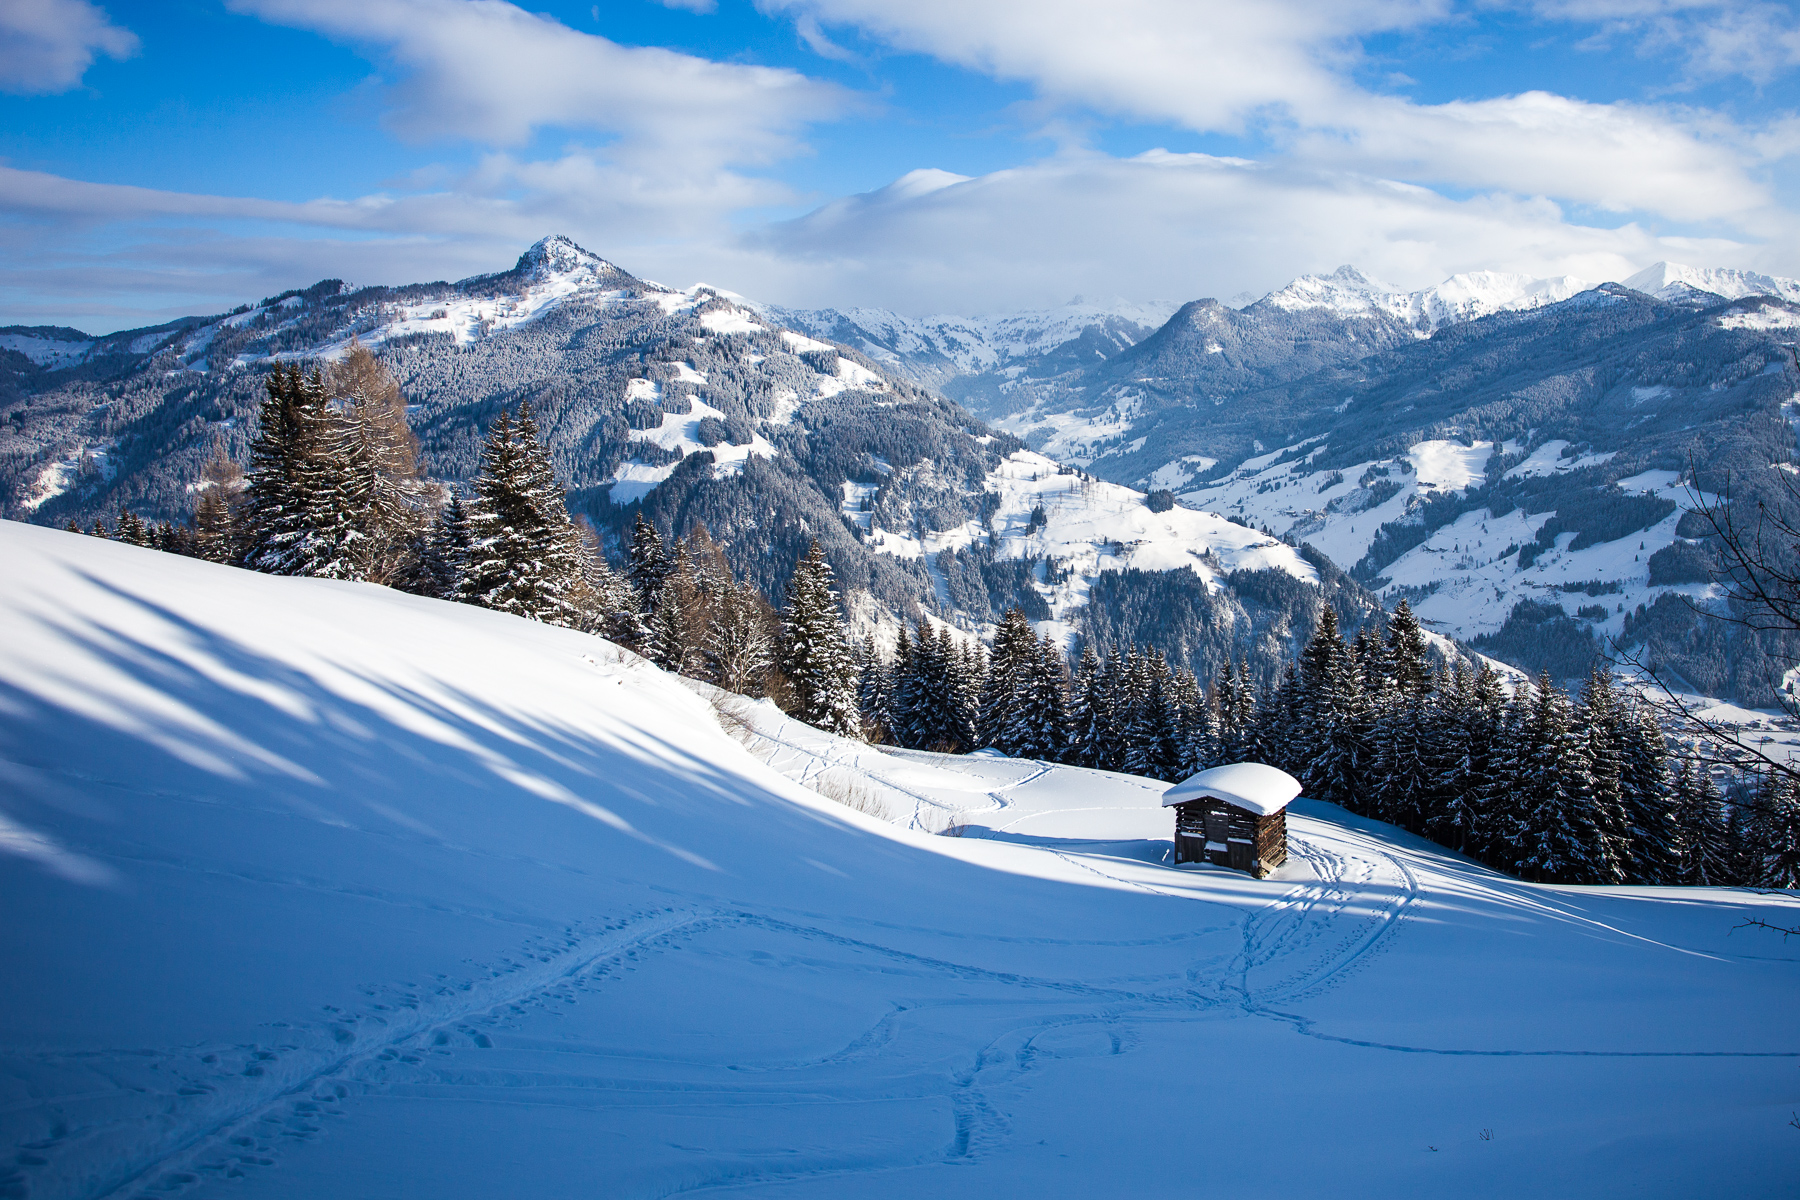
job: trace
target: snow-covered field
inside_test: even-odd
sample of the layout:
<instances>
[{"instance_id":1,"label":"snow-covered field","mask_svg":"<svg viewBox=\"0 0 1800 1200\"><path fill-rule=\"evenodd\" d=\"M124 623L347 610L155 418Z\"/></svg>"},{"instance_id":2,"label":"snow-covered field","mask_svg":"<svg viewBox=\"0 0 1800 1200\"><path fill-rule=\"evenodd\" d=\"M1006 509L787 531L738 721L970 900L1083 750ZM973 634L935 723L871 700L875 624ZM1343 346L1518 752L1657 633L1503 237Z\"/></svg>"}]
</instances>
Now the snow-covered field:
<instances>
[{"instance_id":1,"label":"snow-covered field","mask_svg":"<svg viewBox=\"0 0 1800 1200\"><path fill-rule=\"evenodd\" d=\"M1263 883L1211 867L1166 867L1170 822L1144 781L1003 759L892 755L811 735L718 714L710 700L597 639L364 585L268 578L51 530L0 523L0 963L0 1194L16 1197L637 1197L687 1193L797 1197L1194 1196L1789 1196L1800 1164L1799 943L1739 926L1749 915L1800 923L1796 897L1737 891L1549 888L1514 883L1327 805L1295 803L1290 868ZM908 792L958 816L963 838L914 830ZM831 769L845 798L877 796L888 822L802 787Z\"/></svg>"}]
</instances>

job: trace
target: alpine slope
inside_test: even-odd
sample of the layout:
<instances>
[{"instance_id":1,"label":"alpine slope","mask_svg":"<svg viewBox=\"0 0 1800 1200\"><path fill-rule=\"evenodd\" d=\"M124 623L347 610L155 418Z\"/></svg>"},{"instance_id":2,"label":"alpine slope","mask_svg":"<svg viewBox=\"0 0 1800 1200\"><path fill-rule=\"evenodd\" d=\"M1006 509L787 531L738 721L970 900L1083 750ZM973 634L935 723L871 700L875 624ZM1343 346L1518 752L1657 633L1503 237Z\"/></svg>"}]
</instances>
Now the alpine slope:
<instances>
[{"instance_id":1,"label":"alpine slope","mask_svg":"<svg viewBox=\"0 0 1800 1200\"><path fill-rule=\"evenodd\" d=\"M1732 890L1539 887L1506 879L1393 830L1302 799L1291 809L1291 862L1270 880L1166 862L1172 825L1154 782L1002 757L895 754L817 734L754 702L694 688L594 637L359 584L272 578L31 525L0 524L0 1196L13 1197L782 1197L1789 1196L1800 1168L1799 942L1745 923L1800 924L1800 896Z\"/></svg>"}]
</instances>

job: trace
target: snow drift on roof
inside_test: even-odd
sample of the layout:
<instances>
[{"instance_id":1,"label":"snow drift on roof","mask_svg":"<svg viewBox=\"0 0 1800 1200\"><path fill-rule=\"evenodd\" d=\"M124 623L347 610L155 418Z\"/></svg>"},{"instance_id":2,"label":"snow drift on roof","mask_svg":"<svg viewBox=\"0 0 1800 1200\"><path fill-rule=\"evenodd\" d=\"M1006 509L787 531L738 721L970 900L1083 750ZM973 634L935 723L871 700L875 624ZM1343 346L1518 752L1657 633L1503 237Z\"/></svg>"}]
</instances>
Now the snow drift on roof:
<instances>
[{"instance_id":1,"label":"snow drift on roof","mask_svg":"<svg viewBox=\"0 0 1800 1200\"><path fill-rule=\"evenodd\" d=\"M1260 815L1267 816L1283 810L1300 792L1302 786L1286 772L1265 764L1246 762L1220 766L1197 773L1184 782L1168 789L1163 796L1163 807L1188 802L1208 796L1216 797Z\"/></svg>"}]
</instances>

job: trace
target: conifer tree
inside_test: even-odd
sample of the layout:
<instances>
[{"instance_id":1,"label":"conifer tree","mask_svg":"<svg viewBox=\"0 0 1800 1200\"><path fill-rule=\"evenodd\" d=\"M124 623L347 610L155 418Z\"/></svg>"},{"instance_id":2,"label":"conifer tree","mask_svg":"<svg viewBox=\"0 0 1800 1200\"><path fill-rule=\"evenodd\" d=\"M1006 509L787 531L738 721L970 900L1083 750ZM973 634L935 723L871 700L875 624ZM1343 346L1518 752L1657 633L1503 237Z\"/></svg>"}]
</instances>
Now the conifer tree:
<instances>
[{"instance_id":1,"label":"conifer tree","mask_svg":"<svg viewBox=\"0 0 1800 1200\"><path fill-rule=\"evenodd\" d=\"M1014 607L1004 614L995 634L985 687L981 697L976 725L978 740L983 744L1006 750L1011 730L1027 687L1028 673L1034 667L1038 654L1036 637L1022 611Z\"/></svg>"},{"instance_id":2,"label":"conifer tree","mask_svg":"<svg viewBox=\"0 0 1800 1200\"><path fill-rule=\"evenodd\" d=\"M660 534L640 511L635 520L629 551L629 566L627 578L638 598L638 608L647 618L653 611L669 567L669 560Z\"/></svg>"},{"instance_id":3,"label":"conifer tree","mask_svg":"<svg viewBox=\"0 0 1800 1200\"><path fill-rule=\"evenodd\" d=\"M915 678L914 645L906 626L902 624L897 635L894 657L888 668L889 678L887 706L887 721L890 737L895 744L909 748L919 748L915 733L915 702L917 690Z\"/></svg>"},{"instance_id":4,"label":"conifer tree","mask_svg":"<svg viewBox=\"0 0 1800 1200\"><path fill-rule=\"evenodd\" d=\"M1747 876L1757 887L1774 889L1800 889L1800 793L1791 777L1772 771L1763 774L1750 807L1746 844L1756 848Z\"/></svg>"},{"instance_id":5,"label":"conifer tree","mask_svg":"<svg viewBox=\"0 0 1800 1200\"><path fill-rule=\"evenodd\" d=\"M1300 658L1302 724L1297 737L1303 769L1301 781L1307 795L1341 804L1353 811L1367 811L1360 794L1366 751L1363 741L1364 708L1361 678L1353 652L1341 637L1335 611L1328 604L1322 608L1317 629Z\"/></svg>"},{"instance_id":6,"label":"conifer tree","mask_svg":"<svg viewBox=\"0 0 1800 1200\"><path fill-rule=\"evenodd\" d=\"M297 367L284 367L278 361L266 383L257 439L252 446L250 467L246 475L245 542L244 565L258 571L280 575L313 575L332 558L334 547L323 545L318 535L325 492L331 489L329 418L323 383L317 373L307 379Z\"/></svg>"},{"instance_id":7,"label":"conifer tree","mask_svg":"<svg viewBox=\"0 0 1800 1200\"><path fill-rule=\"evenodd\" d=\"M793 716L817 727L847 737L859 737L862 722L856 708L856 681L833 586L833 573L816 539L795 569L788 586L788 602L782 618L780 662L793 690Z\"/></svg>"},{"instance_id":8,"label":"conifer tree","mask_svg":"<svg viewBox=\"0 0 1800 1200\"><path fill-rule=\"evenodd\" d=\"M1734 864L1736 850L1728 816L1718 789L1705 767L1695 770L1693 759L1684 757L1675 779L1674 795L1680 831L1678 876L1680 883L1691 886L1720 886L1736 883Z\"/></svg>"},{"instance_id":9,"label":"conifer tree","mask_svg":"<svg viewBox=\"0 0 1800 1200\"><path fill-rule=\"evenodd\" d=\"M121 510L116 529L116 540L132 545L149 548L151 544L150 531L145 522L129 509L129 507Z\"/></svg>"},{"instance_id":10,"label":"conifer tree","mask_svg":"<svg viewBox=\"0 0 1800 1200\"><path fill-rule=\"evenodd\" d=\"M1034 644L1035 653L1021 665L1021 685L1010 723L1003 736L1002 749L1015 756L1054 762L1062 761L1068 749L1066 682L1063 656L1046 633L1042 641Z\"/></svg>"},{"instance_id":11,"label":"conifer tree","mask_svg":"<svg viewBox=\"0 0 1800 1200\"><path fill-rule=\"evenodd\" d=\"M495 419L483 450L481 473L475 484L476 499L470 513L471 539L460 589L464 601L553 624L579 628L588 622L584 613L586 565L580 532L568 515L563 493L538 438L528 407L522 404L516 424L504 411Z\"/></svg>"},{"instance_id":12,"label":"conifer tree","mask_svg":"<svg viewBox=\"0 0 1800 1200\"><path fill-rule=\"evenodd\" d=\"M1668 765L1667 741L1650 706L1629 700L1623 705L1620 723L1620 787L1626 825L1625 871L1628 882L1642 884L1667 884L1676 882L1679 854L1679 832Z\"/></svg>"},{"instance_id":13,"label":"conifer tree","mask_svg":"<svg viewBox=\"0 0 1800 1200\"><path fill-rule=\"evenodd\" d=\"M1582 740L1575 728L1568 696L1544 673L1535 681L1512 740L1510 776L1519 799L1509 813L1503 835L1516 849L1515 873L1539 882L1588 883L1604 880L1608 869L1603 836L1594 817L1592 769Z\"/></svg>"},{"instance_id":14,"label":"conifer tree","mask_svg":"<svg viewBox=\"0 0 1800 1200\"><path fill-rule=\"evenodd\" d=\"M1070 718L1071 736L1070 755L1073 762L1084 767L1098 767L1105 761L1108 724L1105 708L1107 702L1101 665L1090 641L1084 643L1072 683Z\"/></svg>"},{"instance_id":15,"label":"conifer tree","mask_svg":"<svg viewBox=\"0 0 1800 1200\"><path fill-rule=\"evenodd\" d=\"M1430 691L1431 672L1427 657L1426 640L1421 626L1406 600L1401 598L1389 620L1384 652L1386 676L1402 695L1421 696Z\"/></svg>"}]
</instances>

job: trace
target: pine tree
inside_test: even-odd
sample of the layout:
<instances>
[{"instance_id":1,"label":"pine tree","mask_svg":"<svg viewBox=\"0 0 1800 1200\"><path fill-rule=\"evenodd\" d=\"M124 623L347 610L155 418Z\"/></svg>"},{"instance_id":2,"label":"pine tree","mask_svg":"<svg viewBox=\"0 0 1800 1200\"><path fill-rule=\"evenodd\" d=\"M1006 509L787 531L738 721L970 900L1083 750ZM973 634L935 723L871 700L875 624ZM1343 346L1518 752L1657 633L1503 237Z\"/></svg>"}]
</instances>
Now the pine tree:
<instances>
[{"instance_id":1,"label":"pine tree","mask_svg":"<svg viewBox=\"0 0 1800 1200\"><path fill-rule=\"evenodd\" d=\"M1735 864L1736 849L1728 816L1718 789L1709 772L1703 767L1696 771L1692 760L1684 758L1675 779L1674 794L1679 831L1679 883L1690 886L1721 886L1736 883Z\"/></svg>"},{"instance_id":2,"label":"pine tree","mask_svg":"<svg viewBox=\"0 0 1800 1200\"><path fill-rule=\"evenodd\" d=\"M779 660L793 690L793 717L845 737L859 737L862 722L856 708L856 682L833 586L833 573L816 539L789 579L787 606L783 614Z\"/></svg>"},{"instance_id":3,"label":"pine tree","mask_svg":"<svg viewBox=\"0 0 1800 1200\"><path fill-rule=\"evenodd\" d=\"M123 543L147 548L151 546L150 531L145 522L127 508L122 510L116 528L116 539Z\"/></svg>"},{"instance_id":4,"label":"pine tree","mask_svg":"<svg viewBox=\"0 0 1800 1200\"><path fill-rule=\"evenodd\" d=\"M1626 701L1619 721L1621 767L1620 788L1627 830L1625 871L1628 882L1642 884L1668 884L1677 881L1679 853L1679 831L1668 767L1667 743L1653 710L1645 703Z\"/></svg>"},{"instance_id":5,"label":"pine tree","mask_svg":"<svg viewBox=\"0 0 1800 1200\"><path fill-rule=\"evenodd\" d=\"M585 557L579 528L570 520L561 488L538 440L528 407L522 406L515 424L504 411L496 418L483 451L481 473L475 484L476 500L470 513L471 539L461 585L462 600L548 623L578 628L584 624Z\"/></svg>"},{"instance_id":6,"label":"pine tree","mask_svg":"<svg viewBox=\"0 0 1800 1200\"><path fill-rule=\"evenodd\" d=\"M1540 675L1531 690L1511 746L1513 760L1509 773L1519 798L1502 833L1517 852L1513 870L1529 880L1560 883L1593 883L1604 876L1604 849L1593 811L1593 780L1583 741L1576 731L1568 697L1547 675Z\"/></svg>"},{"instance_id":7,"label":"pine tree","mask_svg":"<svg viewBox=\"0 0 1800 1200\"><path fill-rule=\"evenodd\" d=\"M1084 643L1072 683L1070 714L1070 757L1072 762L1085 767L1099 767L1105 759L1108 722L1105 707L1107 702L1101 665L1091 643Z\"/></svg>"},{"instance_id":8,"label":"pine tree","mask_svg":"<svg viewBox=\"0 0 1800 1200\"><path fill-rule=\"evenodd\" d=\"M655 602L661 593L664 580L669 568L669 560L661 537L655 527L640 512L635 520L629 554L628 580L638 598L638 608L647 617L654 612Z\"/></svg>"},{"instance_id":9,"label":"pine tree","mask_svg":"<svg viewBox=\"0 0 1800 1200\"><path fill-rule=\"evenodd\" d=\"M1800 889L1800 793L1791 777L1770 770L1763 776L1751 804L1746 844L1755 848L1749 877L1757 887L1774 889Z\"/></svg>"},{"instance_id":10,"label":"pine tree","mask_svg":"<svg viewBox=\"0 0 1800 1200\"><path fill-rule=\"evenodd\" d=\"M1384 650L1386 676L1402 695L1421 696L1430 691L1431 672L1427 657L1426 642L1422 627L1404 597L1398 603L1389 621Z\"/></svg>"},{"instance_id":11,"label":"pine tree","mask_svg":"<svg viewBox=\"0 0 1800 1200\"><path fill-rule=\"evenodd\" d=\"M252 447L250 467L246 475L244 566L276 575L312 575L331 554L318 538L323 494L331 487L329 418L321 377L304 378L298 368L276 364L265 384L258 436Z\"/></svg>"},{"instance_id":12,"label":"pine tree","mask_svg":"<svg viewBox=\"0 0 1800 1200\"><path fill-rule=\"evenodd\" d=\"M980 702L976 725L979 742L1009 752L1009 733L1014 727L1018 709L1026 692L1029 675L1037 660L1037 641L1027 619L1019 608L1012 608L1005 613L995 634L986 683Z\"/></svg>"}]
</instances>

